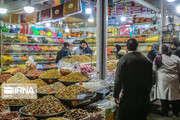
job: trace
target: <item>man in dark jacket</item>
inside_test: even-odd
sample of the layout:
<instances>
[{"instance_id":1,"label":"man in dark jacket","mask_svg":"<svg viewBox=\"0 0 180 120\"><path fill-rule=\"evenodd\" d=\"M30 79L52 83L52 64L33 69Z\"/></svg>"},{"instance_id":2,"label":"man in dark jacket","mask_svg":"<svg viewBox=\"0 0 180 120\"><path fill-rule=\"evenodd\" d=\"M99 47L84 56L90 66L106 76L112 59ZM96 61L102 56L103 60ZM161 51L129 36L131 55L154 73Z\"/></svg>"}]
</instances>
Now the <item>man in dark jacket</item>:
<instances>
[{"instance_id":1,"label":"man in dark jacket","mask_svg":"<svg viewBox=\"0 0 180 120\"><path fill-rule=\"evenodd\" d=\"M57 54L56 61L54 62L58 63L60 59L61 60L62 58L71 57L71 54L69 48L70 50L70 44L67 42L65 42L64 45L60 51L59 50Z\"/></svg>"},{"instance_id":2,"label":"man in dark jacket","mask_svg":"<svg viewBox=\"0 0 180 120\"><path fill-rule=\"evenodd\" d=\"M173 54L179 57L180 59L180 44L179 37L178 39L177 37L173 39L173 42L176 48L177 49L175 49Z\"/></svg>"},{"instance_id":3,"label":"man in dark jacket","mask_svg":"<svg viewBox=\"0 0 180 120\"><path fill-rule=\"evenodd\" d=\"M146 120L146 118L150 101L150 93L152 85L152 64L145 56L138 52L137 51L138 43L136 39L131 39L127 41L127 48L130 52L121 58L118 64L118 66L116 72L115 84L114 93L115 102L120 105L119 106L119 107L117 115L116 120ZM120 93L121 90L121 95Z\"/></svg>"},{"instance_id":4,"label":"man in dark jacket","mask_svg":"<svg viewBox=\"0 0 180 120\"><path fill-rule=\"evenodd\" d=\"M79 55L90 54L91 56L92 52L92 51L89 47L86 41L85 40L81 40L80 43L79 47L75 50L75 55Z\"/></svg>"}]
</instances>

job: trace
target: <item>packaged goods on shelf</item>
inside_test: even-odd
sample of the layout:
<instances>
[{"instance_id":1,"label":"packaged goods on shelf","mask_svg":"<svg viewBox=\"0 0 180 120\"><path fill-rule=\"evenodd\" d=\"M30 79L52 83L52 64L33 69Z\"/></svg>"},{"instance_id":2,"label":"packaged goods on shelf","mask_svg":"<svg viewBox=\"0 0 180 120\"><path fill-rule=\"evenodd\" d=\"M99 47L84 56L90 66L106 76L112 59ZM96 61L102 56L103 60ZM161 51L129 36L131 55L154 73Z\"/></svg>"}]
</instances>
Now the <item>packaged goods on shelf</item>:
<instances>
[{"instance_id":1,"label":"packaged goods on shelf","mask_svg":"<svg viewBox=\"0 0 180 120\"><path fill-rule=\"evenodd\" d=\"M40 78L48 78L46 79L51 78L61 78L61 76L60 72L54 69L50 70L49 70L44 73L41 75L40 74Z\"/></svg>"},{"instance_id":2,"label":"packaged goods on shelf","mask_svg":"<svg viewBox=\"0 0 180 120\"><path fill-rule=\"evenodd\" d=\"M4 73L11 73L17 69L15 68L11 68L11 69L6 70L8 71L4 71Z\"/></svg>"},{"instance_id":3,"label":"packaged goods on shelf","mask_svg":"<svg viewBox=\"0 0 180 120\"><path fill-rule=\"evenodd\" d=\"M90 115L89 114L86 110L78 109L72 109L68 111L64 114L65 119L66 118L72 120L89 120L90 119Z\"/></svg>"},{"instance_id":4,"label":"packaged goods on shelf","mask_svg":"<svg viewBox=\"0 0 180 120\"><path fill-rule=\"evenodd\" d=\"M159 41L160 37L159 35L157 36L156 36L149 38L146 39L146 43L157 43Z\"/></svg>"},{"instance_id":5,"label":"packaged goods on shelf","mask_svg":"<svg viewBox=\"0 0 180 120\"><path fill-rule=\"evenodd\" d=\"M30 80L23 82L26 83L32 83L37 84L37 86L38 88L48 85L47 83L40 79L36 79L34 80Z\"/></svg>"},{"instance_id":6,"label":"packaged goods on shelf","mask_svg":"<svg viewBox=\"0 0 180 120\"><path fill-rule=\"evenodd\" d=\"M12 57L9 55L3 55L2 58L3 59L2 62L4 64L12 64L14 60L13 57Z\"/></svg>"},{"instance_id":7,"label":"packaged goods on shelf","mask_svg":"<svg viewBox=\"0 0 180 120\"><path fill-rule=\"evenodd\" d=\"M107 69L110 71L112 71L117 69L117 66L118 62L108 62L107 65Z\"/></svg>"},{"instance_id":8,"label":"packaged goods on shelf","mask_svg":"<svg viewBox=\"0 0 180 120\"><path fill-rule=\"evenodd\" d=\"M108 55L107 58L108 61L113 60L117 60L116 55Z\"/></svg>"},{"instance_id":9,"label":"packaged goods on shelf","mask_svg":"<svg viewBox=\"0 0 180 120\"><path fill-rule=\"evenodd\" d=\"M82 72L73 72L65 76L62 76L59 80L61 81L74 82L86 81L89 79L80 73Z\"/></svg>"},{"instance_id":10,"label":"packaged goods on shelf","mask_svg":"<svg viewBox=\"0 0 180 120\"><path fill-rule=\"evenodd\" d=\"M71 85L67 87L62 91L56 94L57 97L67 99L76 99L78 94L85 92L89 91L87 90L89 89L76 85Z\"/></svg>"},{"instance_id":11,"label":"packaged goods on shelf","mask_svg":"<svg viewBox=\"0 0 180 120\"><path fill-rule=\"evenodd\" d=\"M38 93L47 94L48 94L49 91L51 91L51 93L56 93L60 92L66 88L67 87L60 82L56 82L54 83L49 85L43 86L38 89Z\"/></svg>"},{"instance_id":12,"label":"packaged goods on shelf","mask_svg":"<svg viewBox=\"0 0 180 120\"><path fill-rule=\"evenodd\" d=\"M0 119L3 120L18 120L20 116L20 113L16 111L11 111L13 112L3 113L5 114L0 114Z\"/></svg>"},{"instance_id":13,"label":"packaged goods on shelf","mask_svg":"<svg viewBox=\"0 0 180 120\"><path fill-rule=\"evenodd\" d=\"M54 114L56 110L58 112L63 112L67 110L69 108L62 103L56 98L54 96L48 95L49 96L45 96L39 99L38 99L31 104L22 109L22 112L28 114L32 115L35 111L37 115L41 115L46 114L46 115L50 114Z\"/></svg>"}]
</instances>

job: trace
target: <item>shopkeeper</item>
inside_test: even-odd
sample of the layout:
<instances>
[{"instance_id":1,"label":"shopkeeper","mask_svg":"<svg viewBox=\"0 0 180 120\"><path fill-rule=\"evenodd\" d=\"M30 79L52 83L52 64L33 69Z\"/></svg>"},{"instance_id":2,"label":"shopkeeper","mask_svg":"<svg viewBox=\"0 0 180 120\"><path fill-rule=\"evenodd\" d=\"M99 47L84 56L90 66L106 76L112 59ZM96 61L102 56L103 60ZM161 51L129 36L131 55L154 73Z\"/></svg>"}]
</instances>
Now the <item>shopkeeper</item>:
<instances>
[{"instance_id":1,"label":"shopkeeper","mask_svg":"<svg viewBox=\"0 0 180 120\"><path fill-rule=\"evenodd\" d=\"M91 54L90 55L92 54L92 51L89 47L86 41L85 40L81 40L80 43L79 47L75 50L74 54L77 55Z\"/></svg>"},{"instance_id":2,"label":"shopkeeper","mask_svg":"<svg viewBox=\"0 0 180 120\"><path fill-rule=\"evenodd\" d=\"M66 42L62 45L64 45L61 50L57 52L57 54L56 61L54 62L59 63L57 62L63 58L67 58L71 57L70 48L70 44L67 42Z\"/></svg>"}]
</instances>

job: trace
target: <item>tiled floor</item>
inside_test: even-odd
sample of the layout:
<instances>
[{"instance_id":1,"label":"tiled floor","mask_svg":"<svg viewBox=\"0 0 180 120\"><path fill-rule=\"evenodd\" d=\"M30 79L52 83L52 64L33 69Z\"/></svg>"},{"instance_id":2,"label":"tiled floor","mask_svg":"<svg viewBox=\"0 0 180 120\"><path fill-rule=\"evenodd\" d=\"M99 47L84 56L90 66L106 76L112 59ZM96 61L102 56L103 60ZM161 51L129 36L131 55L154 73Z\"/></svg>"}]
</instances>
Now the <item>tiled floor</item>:
<instances>
[{"instance_id":1,"label":"tiled floor","mask_svg":"<svg viewBox=\"0 0 180 120\"><path fill-rule=\"evenodd\" d=\"M172 112L169 113L169 116L171 117L164 117L160 115L159 114L161 110L161 107L159 101L157 101L151 105L150 110L150 114L148 116L148 120L180 120L180 117L176 118L175 119L172 115Z\"/></svg>"}]
</instances>

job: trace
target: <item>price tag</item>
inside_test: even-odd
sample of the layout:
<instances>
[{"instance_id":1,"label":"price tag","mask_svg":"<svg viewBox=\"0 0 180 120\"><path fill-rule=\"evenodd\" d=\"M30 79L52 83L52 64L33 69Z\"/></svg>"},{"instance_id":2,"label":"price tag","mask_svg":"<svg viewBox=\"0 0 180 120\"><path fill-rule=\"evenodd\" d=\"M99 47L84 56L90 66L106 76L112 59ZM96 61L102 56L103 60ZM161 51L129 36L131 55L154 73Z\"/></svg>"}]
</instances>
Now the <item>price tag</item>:
<instances>
[{"instance_id":1,"label":"price tag","mask_svg":"<svg viewBox=\"0 0 180 120\"><path fill-rule=\"evenodd\" d=\"M99 74L99 71L96 73Z\"/></svg>"},{"instance_id":2,"label":"price tag","mask_svg":"<svg viewBox=\"0 0 180 120\"><path fill-rule=\"evenodd\" d=\"M59 112L57 108L54 112L54 113L58 113Z\"/></svg>"},{"instance_id":3,"label":"price tag","mask_svg":"<svg viewBox=\"0 0 180 120\"><path fill-rule=\"evenodd\" d=\"M34 80L36 77L37 76L33 76Z\"/></svg>"},{"instance_id":4,"label":"price tag","mask_svg":"<svg viewBox=\"0 0 180 120\"><path fill-rule=\"evenodd\" d=\"M49 91L48 94L49 96L51 93L51 91Z\"/></svg>"},{"instance_id":5,"label":"price tag","mask_svg":"<svg viewBox=\"0 0 180 120\"><path fill-rule=\"evenodd\" d=\"M52 79L50 79L49 81L50 85L52 83Z\"/></svg>"},{"instance_id":6,"label":"price tag","mask_svg":"<svg viewBox=\"0 0 180 120\"><path fill-rule=\"evenodd\" d=\"M37 112L33 112L33 117L35 117L36 113Z\"/></svg>"},{"instance_id":7,"label":"price tag","mask_svg":"<svg viewBox=\"0 0 180 120\"><path fill-rule=\"evenodd\" d=\"M78 102L76 101L72 101L72 105L78 105Z\"/></svg>"},{"instance_id":8,"label":"price tag","mask_svg":"<svg viewBox=\"0 0 180 120\"><path fill-rule=\"evenodd\" d=\"M84 82L80 82L79 85L82 85L83 83Z\"/></svg>"},{"instance_id":9,"label":"price tag","mask_svg":"<svg viewBox=\"0 0 180 120\"><path fill-rule=\"evenodd\" d=\"M89 76L87 76L88 81L89 80Z\"/></svg>"}]
</instances>

